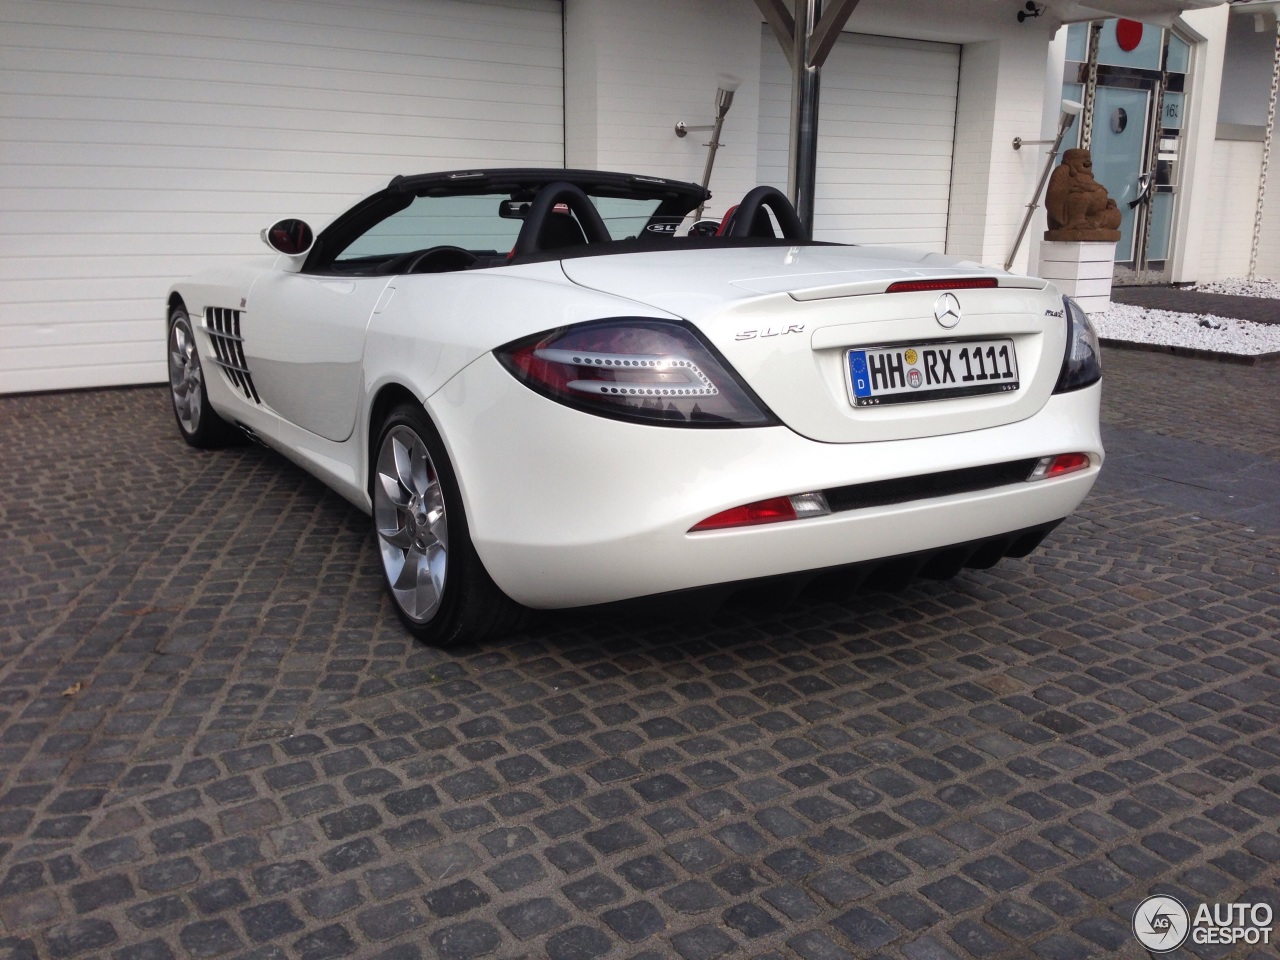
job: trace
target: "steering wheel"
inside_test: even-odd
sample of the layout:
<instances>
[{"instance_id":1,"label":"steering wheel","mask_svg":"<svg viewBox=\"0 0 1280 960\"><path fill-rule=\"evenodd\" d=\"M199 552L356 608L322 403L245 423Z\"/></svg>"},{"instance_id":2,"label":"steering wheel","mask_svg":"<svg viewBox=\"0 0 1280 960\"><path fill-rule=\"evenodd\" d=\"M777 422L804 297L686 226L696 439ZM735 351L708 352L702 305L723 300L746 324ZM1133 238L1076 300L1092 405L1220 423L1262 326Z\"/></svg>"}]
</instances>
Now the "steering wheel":
<instances>
[{"instance_id":1,"label":"steering wheel","mask_svg":"<svg viewBox=\"0 0 1280 960\"><path fill-rule=\"evenodd\" d=\"M775 187L762 185L754 188L746 194L734 213L727 235L735 238L758 237L773 237L773 231L764 208L772 212L782 231L782 238L797 241L808 241L807 233L794 208L787 197Z\"/></svg>"},{"instance_id":2,"label":"steering wheel","mask_svg":"<svg viewBox=\"0 0 1280 960\"><path fill-rule=\"evenodd\" d=\"M396 271L403 274L448 272L463 269L477 262L478 257L461 247L450 245L438 245L409 255L408 262Z\"/></svg>"},{"instance_id":3,"label":"steering wheel","mask_svg":"<svg viewBox=\"0 0 1280 960\"><path fill-rule=\"evenodd\" d=\"M596 207L579 187L569 182L557 181L543 187L531 204L510 255L512 259L544 251L544 234L557 204L565 204L576 219L583 232L588 243L605 243L612 239Z\"/></svg>"}]
</instances>

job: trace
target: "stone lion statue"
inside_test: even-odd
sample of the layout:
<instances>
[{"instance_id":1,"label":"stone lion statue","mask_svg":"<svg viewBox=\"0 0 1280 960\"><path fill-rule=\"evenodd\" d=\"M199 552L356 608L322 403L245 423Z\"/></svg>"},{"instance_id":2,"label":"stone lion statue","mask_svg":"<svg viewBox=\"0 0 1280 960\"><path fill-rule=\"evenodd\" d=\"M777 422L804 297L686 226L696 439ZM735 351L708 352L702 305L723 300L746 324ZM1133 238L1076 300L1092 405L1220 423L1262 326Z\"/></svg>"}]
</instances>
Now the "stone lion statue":
<instances>
[{"instance_id":1,"label":"stone lion statue","mask_svg":"<svg viewBox=\"0 0 1280 960\"><path fill-rule=\"evenodd\" d=\"M1075 148L1065 151L1062 162L1054 171L1050 178L1045 201L1049 229L1044 234L1045 240L1075 242L1086 241L1117 242L1120 238L1121 213L1114 200L1110 199L1105 188L1094 180L1090 152L1086 149Z\"/></svg>"}]
</instances>

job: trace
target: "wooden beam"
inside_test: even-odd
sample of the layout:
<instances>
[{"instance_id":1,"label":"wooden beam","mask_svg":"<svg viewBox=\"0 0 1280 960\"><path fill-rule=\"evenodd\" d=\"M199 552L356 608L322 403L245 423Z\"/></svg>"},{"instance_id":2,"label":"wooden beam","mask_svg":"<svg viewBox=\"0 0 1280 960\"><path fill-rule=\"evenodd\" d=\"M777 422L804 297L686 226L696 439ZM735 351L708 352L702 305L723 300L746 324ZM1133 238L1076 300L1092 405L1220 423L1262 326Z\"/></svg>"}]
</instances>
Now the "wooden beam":
<instances>
[{"instance_id":1,"label":"wooden beam","mask_svg":"<svg viewBox=\"0 0 1280 960\"><path fill-rule=\"evenodd\" d=\"M844 26L860 0L830 0L813 32L813 36L809 48L809 65L821 67L836 43ZM763 7L768 0L756 0Z\"/></svg>"},{"instance_id":2,"label":"wooden beam","mask_svg":"<svg viewBox=\"0 0 1280 960\"><path fill-rule=\"evenodd\" d=\"M787 7L786 0L756 0L757 5L779 42L793 70L795 69L794 56L795 19L792 13Z\"/></svg>"}]
</instances>

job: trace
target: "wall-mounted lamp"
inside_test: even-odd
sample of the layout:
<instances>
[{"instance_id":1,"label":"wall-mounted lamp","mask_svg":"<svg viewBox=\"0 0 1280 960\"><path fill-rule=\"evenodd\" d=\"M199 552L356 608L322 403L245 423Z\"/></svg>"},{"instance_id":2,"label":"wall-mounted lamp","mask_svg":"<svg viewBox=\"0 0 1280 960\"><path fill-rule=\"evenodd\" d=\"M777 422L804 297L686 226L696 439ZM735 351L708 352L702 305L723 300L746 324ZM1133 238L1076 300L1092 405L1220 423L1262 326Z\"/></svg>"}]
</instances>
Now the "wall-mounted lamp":
<instances>
[{"instance_id":1,"label":"wall-mounted lamp","mask_svg":"<svg viewBox=\"0 0 1280 960\"><path fill-rule=\"evenodd\" d=\"M1010 253L1004 265L1005 271L1009 270L1022 241L1047 180L1064 136L1073 123L1075 118L1083 111L1083 104L1065 98L1061 102L1061 112L1057 134L1053 140L1025 141L1015 137L1013 144L1015 151L1025 144L1035 144L1052 143L1052 147L1048 152L1046 162L1032 198Z\"/></svg>"},{"instance_id":2,"label":"wall-mounted lamp","mask_svg":"<svg viewBox=\"0 0 1280 960\"><path fill-rule=\"evenodd\" d=\"M1025 22L1027 19L1036 18L1042 15L1045 10L1045 6L1038 6L1031 0L1027 0L1024 9L1019 11L1016 16L1019 23Z\"/></svg>"},{"instance_id":3,"label":"wall-mounted lamp","mask_svg":"<svg viewBox=\"0 0 1280 960\"><path fill-rule=\"evenodd\" d=\"M1057 145L1075 120L1073 119L1083 111L1083 105L1078 102L1064 99L1061 103L1061 113L1058 132L1055 139L1045 140L1024 140L1019 137L1015 137L1012 142L1014 150L1018 150L1025 145L1040 145L1054 142L1055 147L1051 155L1057 154Z\"/></svg>"},{"instance_id":4,"label":"wall-mounted lamp","mask_svg":"<svg viewBox=\"0 0 1280 960\"><path fill-rule=\"evenodd\" d=\"M701 183L704 188L708 187L717 149L722 145L719 140L724 120L732 104L735 92L742 82L739 77L719 72L716 77L717 84L716 99L716 114L714 123L703 125L687 125L683 120L674 124L677 137L685 137L690 130L712 130L710 141L706 145L709 149ZM701 219L705 204L700 204L695 215L695 219Z\"/></svg>"}]
</instances>

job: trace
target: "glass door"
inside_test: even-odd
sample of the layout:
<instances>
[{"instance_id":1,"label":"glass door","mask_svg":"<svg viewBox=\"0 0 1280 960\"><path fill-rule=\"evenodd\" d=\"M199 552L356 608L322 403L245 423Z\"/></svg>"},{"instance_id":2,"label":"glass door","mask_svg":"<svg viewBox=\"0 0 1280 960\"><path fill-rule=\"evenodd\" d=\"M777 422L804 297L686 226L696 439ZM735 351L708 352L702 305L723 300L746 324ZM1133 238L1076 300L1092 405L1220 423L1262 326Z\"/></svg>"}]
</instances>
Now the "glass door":
<instances>
[{"instance_id":1,"label":"glass door","mask_svg":"<svg viewBox=\"0 0 1280 960\"><path fill-rule=\"evenodd\" d=\"M1133 269L1141 259L1141 248L1137 241L1144 219L1146 198L1150 189L1150 177L1147 165L1150 114L1154 91L1098 84L1095 96L1091 150L1094 178L1105 187L1121 212L1121 237L1116 247L1115 258L1118 266L1124 264ZM1116 281L1121 282L1118 270Z\"/></svg>"},{"instance_id":2,"label":"glass door","mask_svg":"<svg viewBox=\"0 0 1280 960\"><path fill-rule=\"evenodd\" d=\"M1117 245L1114 282L1118 285L1167 282L1172 243L1182 129L1182 110L1190 56L1190 45L1168 30L1127 20L1110 20L1069 26L1063 95L1086 103L1086 115L1078 126L1077 144L1091 150L1095 179L1104 186L1121 211L1121 238Z\"/></svg>"}]
</instances>

